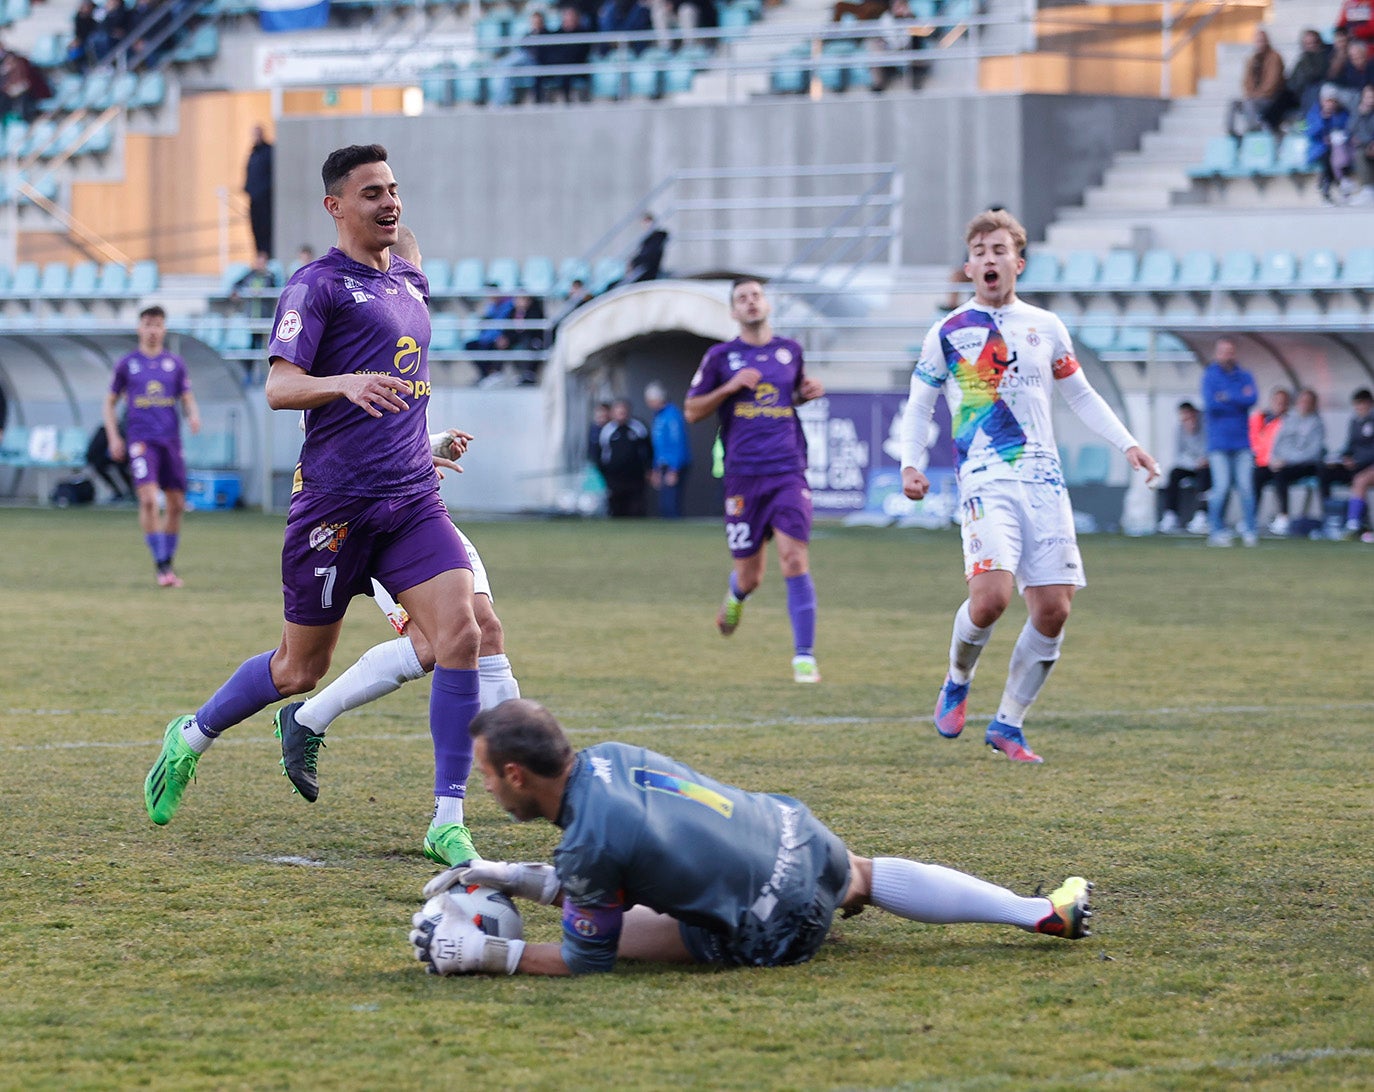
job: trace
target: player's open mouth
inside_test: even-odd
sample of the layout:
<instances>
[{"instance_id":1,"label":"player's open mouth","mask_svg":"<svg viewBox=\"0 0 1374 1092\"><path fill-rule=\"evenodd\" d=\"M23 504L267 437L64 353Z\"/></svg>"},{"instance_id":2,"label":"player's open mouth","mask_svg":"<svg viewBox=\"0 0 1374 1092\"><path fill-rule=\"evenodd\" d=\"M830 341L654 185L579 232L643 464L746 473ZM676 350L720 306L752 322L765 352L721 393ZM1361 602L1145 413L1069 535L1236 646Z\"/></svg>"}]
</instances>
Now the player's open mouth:
<instances>
[{"instance_id":1,"label":"player's open mouth","mask_svg":"<svg viewBox=\"0 0 1374 1092\"><path fill-rule=\"evenodd\" d=\"M990 270L984 274L983 279L986 286L991 287L995 287L999 279L998 273L994 270Z\"/></svg>"},{"instance_id":2,"label":"player's open mouth","mask_svg":"<svg viewBox=\"0 0 1374 1092\"><path fill-rule=\"evenodd\" d=\"M376 221L380 227L389 229L397 227L399 221L394 217L382 217Z\"/></svg>"}]
</instances>

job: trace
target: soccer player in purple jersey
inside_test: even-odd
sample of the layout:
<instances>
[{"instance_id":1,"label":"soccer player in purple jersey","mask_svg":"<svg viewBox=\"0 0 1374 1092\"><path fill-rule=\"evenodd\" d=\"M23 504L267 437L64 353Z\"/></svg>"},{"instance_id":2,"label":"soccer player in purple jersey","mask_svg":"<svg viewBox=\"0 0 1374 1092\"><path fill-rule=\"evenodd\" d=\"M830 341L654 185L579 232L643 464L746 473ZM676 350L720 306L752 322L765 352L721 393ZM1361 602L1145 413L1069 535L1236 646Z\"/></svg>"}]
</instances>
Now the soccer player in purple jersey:
<instances>
[{"instance_id":1,"label":"soccer player in purple jersey","mask_svg":"<svg viewBox=\"0 0 1374 1092\"><path fill-rule=\"evenodd\" d=\"M967 598L955 614L948 672L937 699L934 718L939 735L956 738L964 727L969 688L981 654L1017 587L1024 596L1029 616L1013 648L1006 685L996 714L985 732L985 744L1016 762L1041 763L1024 739L1023 721L1058 659L1073 596L1086 583L1051 419L1052 394L1056 388L1083 422L1123 453L1132 470L1142 470L1152 482L1160 469L1084 377L1065 326L1055 314L1019 300L1015 283L1024 266L1025 228L1005 210L991 210L973 218L966 230L967 258L964 268L974 286L974 296L928 331L913 374L902 429L902 478L905 496L920 501L931 484L923 471L933 409L941 390L950 406L958 469Z\"/></svg>"},{"instance_id":2,"label":"soccer player in purple jersey","mask_svg":"<svg viewBox=\"0 0 1374 1092\"><path fill-rule=\"evenodd\" d=\"M798 684L821 681L814 653L816 595L809 569L808 546L812 520L811 494L806 481L806 443L795 407L824 395L822 382L805 374L801 347L796 341L775 336L770 325L771 305L758 278L740 278L731 287L730 312L741 328L739 337L709 349L691 382L683 409L690 424L717 412L725 455L725 529L734 564L727 592L715 622L722 635L730 636L739 624L745 599L761 584L766 566L765 544L771 538L776 541L794 639L793 674Z\"/></svg>"},{"instance_id":3,"label":"soccer player in purple jersey","mask_svg":"<svg viewBox=\"0 0 1374 1092\"><path fill-rule=\"evenodd\" d=\"M138 349L120 359L102 409L111 460L122 463L127 456L138 500L140 526L155 564L157 584L164 587L180 587L183 583L172 567L185 506L187 474L181 442L178 403L193 434L200 432L200 415L183 359L165 350L166 312L159 306L149 307L139 313ZM127 441L120 431L116 410L121 397L127 400ZM158 490L165 496L165 513L159 513Z\"/></svg>"},{"instance_id":4,"label":"soccer player in purple jersey","mask_svg":"<svg viewBox=\"0 0 1374 1092\"><path fill-rule=\"evenodd\" d=\"M324 206L335 222L338 242L325 256L297 271L281 294L268 351L267 401L275 409L305 410L306 433L295 478L282 555L285 624L279 647L248 659L194 715L174 718L166 730L162 752L145 780L145 805L155 824L170 821L201 756L224 730L284 697L311 690L327 672L350 598L370 592L373 577L397 598L433 646L435 661L429 722L435 753L434 814L422 846L430 859L451 864L476 857L463 817L463 803L472 761L468 724L478 708L478 627L474 619L472 567L440 496L426 420L430 388L427 354L429 336L428 283L421 272L389 249L397 240L402 205L384 147L355 145L333 151L323 164Z\"/></svg>"}]
</instances>

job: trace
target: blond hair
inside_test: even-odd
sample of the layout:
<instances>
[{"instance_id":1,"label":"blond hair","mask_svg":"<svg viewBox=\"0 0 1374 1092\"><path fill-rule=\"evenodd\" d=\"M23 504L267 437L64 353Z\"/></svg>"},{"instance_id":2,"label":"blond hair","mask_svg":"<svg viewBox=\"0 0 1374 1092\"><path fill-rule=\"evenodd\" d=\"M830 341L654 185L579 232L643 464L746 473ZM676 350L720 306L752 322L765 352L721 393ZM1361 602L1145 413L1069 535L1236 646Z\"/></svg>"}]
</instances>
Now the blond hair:
<instances>
[{"instance_id":1,"label":"blond hair","mask_svg":"<svg viewBox=\"0 0 1374 1092\"><path fill-rule=\"evenodd\" d=\"M984 211L973 218L966 228L965 241L968 246L975 238L993 233L998 230L1008 231L1019 254L1025 250L1028 239L1026 230L1014 216L1002 209Z\"/></svg>"}]
</instances>

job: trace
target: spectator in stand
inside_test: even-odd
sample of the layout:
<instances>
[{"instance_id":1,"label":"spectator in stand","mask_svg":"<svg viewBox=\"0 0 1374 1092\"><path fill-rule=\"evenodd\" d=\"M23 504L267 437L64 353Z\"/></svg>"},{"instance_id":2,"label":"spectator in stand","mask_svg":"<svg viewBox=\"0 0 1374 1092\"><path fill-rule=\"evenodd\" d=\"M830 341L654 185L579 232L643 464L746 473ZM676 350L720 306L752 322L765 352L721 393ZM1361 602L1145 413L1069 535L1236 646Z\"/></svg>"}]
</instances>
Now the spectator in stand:
<instances>
[{"instance_id":1,"label":"spectator in stand","mask_svg":"<svg viewBox=\"0 0 1374 1092\"><path fill-rule=\"evenodd\" d=\"M527 30L515 47L493 63L493 73L489 78L489 102L493 105L509 105L515 100L515 78L505 74L505 70L530 67L543 63L542 56L548 31L543 11L535 10L528 15ZM538 99L538 84L536 79L534 89Z\"/></svg>"},{"instance_id":2,"label":"spectator in stand","mask_svg":"<svg viewBox=\"0 0 1374 1092\"><path fill-rule=\"evenodd\" d=\"M1296 113L1298 118L1305 118L1317 101L1321 86L1328 78L1332 52L1317 30L1309 28L1303 31L1300 38L1300 51L1287 77L1287 91L1286 112Z\"/></svg>"},{"instance_id":3,"label":"spectator in stand","mask_svg":"<svg viewBox=\"0 0 1374 1092\"><path fill-rule=\"evenodd\" d=\"M668 400L663 385L657 381L649 383L644 392L646 404L654 414L651 426L651 439L653 454L653 468L651 474L651 483L658 493L660 518L682 519L686 477L692 461L685 417L681 408Z\"/></svg>"},{"instance_id":4,"label":"spectator in stand","mask_svg":"<svg viewBox=\"0 0 1374 1092\"><path fill-rule=\"evenodd\" d=\"M598 12L597 28L603 35L640 35L650 30L652 23L648 7L639 0L605 0ZM625 43L633 54L641 53L649 44L647 39ZM601 52L606 55L619 46L620 42L613 42L602 47Z\"/></svg>"},{"instance_id":5,"label":"spectator in stand","mask_svg":"<svg viewBox=\"0 0 1374 1092\"><path fill-rule=\"evenodd\" d=\"M82 0L73 18L73 35L67 46L67 64L80 75L94 61L92 40L98 29L97 9L94 0Z\"/></svg>"},{"instance_id":6,"label":"spectator in stand","mask_svg":"<svg viewBox=\"0 0 1374 1092\"><path fill-rule=\"evenodd\" d=\"M610 402L600 401L593 408L591 422L589 426L587 439L586 454L589 463L600 478L600 440L601 432L611 420L612 406ZM604 477L602 483L604 487Z\"/></svg>"},{"instance_id":7,"label":"spectator in stand","mask_svg":"<svg viewBox=\"0 0 1374 1092\"><path fill-rule=\"evenodd\" d=\"M648 477L653 465L653 455L649 432L644 424L631 416L630 402L619 398L612 404L611 419L603 428L599 436L597 462L608 489L608 514L613 518L632 517L639 518L647 515L646 496Z\"/></svg>"},{"instance_id":8,"label":"spectator in stand","mask_svg":"<svg viewBox=\"0 0 1374 1092\"><path fill-rule=\"evenodd\" d=\"M1298 392L1295 410L1286 416L1270 451L1269 466L1272 471L1279 510L1270 527L1271 534L1284 535L1290 532L1289 491L1293 485L1306 478L1321 479L1326 444L1324 424L1317 408L1317 396L1314 390L1305 388Z\"/></svg>"},{"instance_id":9,"label":"spectator in stand","mask_svg":"<svg viewBox=\"0 0 1374 1092\"><path fill-rule=\"evenodd\" d=\"M509 332L498 323L510 318L514 310L514 301L508 296L497 293L490 300L481 317L483 327L476 337L466 342L465 349L470 352L489 353L510 347ZM479 374L478 383L488 385L495 383L503 368L503 362L489 357L474 362ZM493 283L487 286L489 290L497 291L499 286Z\"/></svg>"},{"instance_id":10,"label":"spectator in stand","mask_svg":"<svg viewBox=\"0 0 1374 1092\"><path fill-rule=\"evenodd\" d=\"M293 274L298 270L314 261L316 257L314 250L309 244L302 244L298 250L296 258L292 266L288 273Z\"/></svg>"},{"instance_id":11,"label":"spectator in stand","mask_svg":"<svg viewBox=\"0 0 1374 1092\"><path fill-rule=\"evenodd\" d=\"M843 21L844 16L849 15L860 21L875 20L888 11L890 0L837 0L832 9L832 21L838 23Z\"/></svg>"},{"instance_id":12,"label":"spectator in stand","mask_svg":"<svg viewBox=\"0 0 1374 1092\"><path fill-rule=\"evenodd\" d=\"M1339 92L1332 84L1325 84L1321 90L1318 105L1309 113L1306 123L1306 132L1308 140L1308 165L1320 171L1318 189L1324 203L1334 203L1332 188L1337 187L1337 193L1353 188L1352 159L1349 138L1350 116L1341 105Z\"/></svg>"},{"instance_id":13,"label":"spectator in stand","mask_svg":"<svg viewBox=\"0 0 1374 1092\"><path fill-rule=\"evenodd\" d=\"M1352 205L1374 205L1374 86L1366 86L1362 93L1358 112L1351 123L1349 139L1354 169L1360 188L1347 202Z\"/></svg>"},{"instance_id":14,"label":"spectator in stand","mask_svg":"<svg viewBox=\"0 0 1374 1092\"><path fill-rule=\"evenodd\" d=\"M1361 388L1352 395L1353 414L1349 425L1346 443L1335 464L1328 464L1324 469L1321 481L1323 508L1329 498L1330 486L1336 483L1345 483L1351 486L1344 529L1348 538L1360 533L1367 515L1366 495L1374 485L1374 395L1368 388ZM1365 534L1366 541L1372 537Z\"/></svg>"},{"instance_id":15,"label":"spectator in stand","mask_svg":"<svg viewBox=\"0 0 1374 1092\"><path fill-rule=\"evenodd\" d=\"M558 33L549 44L541 47L538 64L559 67L586 65L590 58L590 43L560 41L559 36L582 35L588 33L576 6L566 5L560 9L560 25ZM585 75L562 74L536 77L536 101L542 103L555 101L555 96L560 93L566 102L572 102L575 91L582 102L590 99L589 78Z\"/></svg>"},{"instance_id":16,"label":"spectator in stand","mask_svg":"<svg viewBox=\"0 0 1374 1092\"><path fill-rule=\"evenodd\" d=\"M100 10L98 28L92 40L95 63L99 63L121 47L129 29L129 15L123 0L106 0L104 7Z\"/></svg>"},{"instance_id":17,"label":"spectator in stand","mask_svg":"<svg viewBox=\"0 0 1374 1092\"><path fill-rule=\"evenodd\" d=\"M892 0L891 7L877 18L879 34L866 40L868 49L877 59L888 52L903 52L921 48L924 41L908 0ZM905 62L901 64L877 65L870 70L871 87L876 92L881 92L904 71L908 74L913 89L920 89L930 66L923 62Z\"/></svg>"},{"instance_id":18,"label":"spectator in stand","mask_svg":"<svg viewBox=\"0 0 1374 1092\"><path fill-rule=\"evenodd\" d=\"M1207 454L1207 438L1198 408L1190 402L1184 401L1178 405L1178 426L1175 450L1175 461L1163 490L1164 498L1164 510L1158 528L1162 534L1178 533L1181 525L1178 513L1181 488L1187 483L1194 487L1198 500L1197 506L1186 529L1190 534L1202 534L1207 532L1207 512L1203 500L1212 486Z\"/></svg>"},{"instance_id":19,"label":"spectator in stand","mask_svg":"<svg viewBox=\"0 0 1374 1092\"><path fill-rule=\"evenodd\" d=\"M280 282L275 271L271 266L269 256L265 251L258 251L248 271L238 278L231 288L230 299L242 306L242 312L246 317L256 320L267 320L273 318ZM264 348L267 340L267 330L252 332L250 345L255 349ZM252 361L245 361L245 370L251 374Z\"/></svg>"},{"instance_id":20,"label":"spectator in stand","mask_svg":"<svg viewBox=\"0 0 1374 1092\"><path fill-rule=\"evenodd\" d=\"M1247 423L1249 412L1259 398L1253 376L1239 365L1234 341L1223 337L1216 341L1213 361L1205 369L1202 384L1209 464L1214 484L1209 493L1209 546L1230 547L1233 538L1224 521L1231 489L1236 491L1242 506L1242 542L1249 547L1258 543L1255 515L1253 453L1250 446Z\"/></svg>"},{"instance_id":21,"label":"spectator in stand","mask_svg":"<svg viewBox=\"0 0 1374 1092\"><path fill-rule=\"evenodd\" d=\"M657 279L659 274L669 233L659 225L653 213L647 211L642 218L643 235L640 240L636 252L629 262L627 272L621 283L632 283Z\"/></svg>"},{"instance_id":22,"label":"spectator in stand","mask_svg":"<svg viewBox=\"0 0 1374 1092\"><path fill-rule=\"evenodd\" d=\"M1249 432L1250 444L1254 457L1254 491L1257 507L1262 503L1263 489L1273 481L1274 474L1270 466L1271 449L1291 407L1292 399L1290 392L1285 388L1275 388L1271 393L1270 403L1268 409L1255 411L1249 417Z\"/></svg>"},{"instance_id":23,"label":"spectator in stand","mask_svg":"<svg viewBox=\"0 0 1374 1092\"><path fill-rule=\"evenodd\" d=\"M0 61L0 90L5 101L5 114L18 117L29 123L39 114L39 103L51 96L52 90L42 70L27 57L9 50Z\"/></svg>"},{"instance_id":24,"label":"spectator in stand","mask_svg":"<svg viewBox=\"0 0 1374 1092\"><path fill-rule=\"evenodd\" d=\"M254 125L252 132L253 143L246 165L244 191L249 199L251 228L254 239L255 251L264 252L270 256L273 251L273 187L274 183L273 146L267 140L262 125Z\"/></svg>"},{"instance_id":25,"label":"spectator in stand","mask_svg":"<svg viewBox=\"0 0 1374 1092\"><path fill-rule=\"evenodd\" d=\"M1330 82L1335 86L1343 109L1351 113L1357 108L1364 87L1374 84L1374 63L1370 57L1368 43L1360 39L1350 39L1345 63L1333 70Z\"/></svg>"},{"instance_id":26,"label":"spectator in stand","mask_svg":"<svg viewBox=\"0 0 1374 1092\"><path fill-rule=\"evenodd\" d=\"M1360 40L1374 43L1374 4L1369 0L1343 0L1335 25L1337 29Z\"/></svg>"},{"instance_id":27,"label":"spectator in stand","mask_svg":"<svg viewBox=\"0 0 1374 1092\"><path fill-rule=\"evenodd\" d=\"M524 352L541 352L546 346L546 332L543 328L513 327L507 331L507 341L512 350ZM519 323L541 322L546 318L542 301L527 294L520 294L515 297L510 318ZM522 385L531 385L537 382L537 374L534 362L520 359L516 364Z\"/></svg>"},{"instance_id":28,"label":"spectator in stand","mask_svg":"<svg viewBox=\"0 0 1374 1092\"><path fill-rule=\"evenodd\" d=\"M1256 29L1254 36L1254 50L1246 62L1241 83L1241 98L1231 103L1227 126L1231 135L1238 138L1244 133L1266 127L1277 135L1285 98L1284 62L1281 56L1272 46L1264 29Z\"/></svg>"},{"instance_id":29,"label":"spectator in stand","mask_svg":"<svg viewBox=\"0 0 1374 1092\"><path fill-rule=\"evenodd\" d=\"M570 283L569 291L552 321L552 330L555 335L560 324L570 316L576 309L592 299L592 295L581 278L574 278Z\"/></svg>"},{"instance_id":30,"label":"spectator in stand","mask_svg":"<svg viewBox=\"0 0 1374 1092\"><path fill-rule=\"evenodd\" d=\"M656 34L657 43L661 48L668 49L674 46L672 31L674 26L681 31L683 41L691 39L697 29L704 24L703 9L714 6L701 0L648 0L651 23Z\"/></svg>"}]
</instances>

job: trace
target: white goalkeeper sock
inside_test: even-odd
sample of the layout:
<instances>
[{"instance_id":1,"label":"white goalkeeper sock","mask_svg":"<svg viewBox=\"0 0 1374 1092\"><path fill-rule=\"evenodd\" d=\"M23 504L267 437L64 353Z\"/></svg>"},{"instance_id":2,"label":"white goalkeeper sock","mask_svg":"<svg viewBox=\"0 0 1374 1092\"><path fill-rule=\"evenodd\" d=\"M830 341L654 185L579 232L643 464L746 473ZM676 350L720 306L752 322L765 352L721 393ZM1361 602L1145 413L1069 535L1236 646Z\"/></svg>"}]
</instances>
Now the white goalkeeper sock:
<instances>
[{"instance_id":1,"label":"white goalkeeper sock","mask_svg":"<svg viewBox=\"0 0 1374 1092\"><path fill-rule=\"evenodd\" d=\"M1023 897L997 885L947 867L897 858L875 857L872 866L872 901L874 905L909 920L939 924L979 922L1005 924L1031 930L1054 909L1047 898L1041 897Z\"/></svg>"},{"instance_id":2,"label":"white goalkeeper sock","mask_svg":"<svg viewBox=\"0 0 1374 1092\"><path fill-rule=\"evenodd\" d=\"M957 684L967 684L973 676L979 658L991 635L993 627L979 627L972 622L969 610L969 603L966 599L955 614L950 651L949 676Z\"/></svg>"},{"instance_id":3,"label":"white goalkeeper sock","mask_svg":"<svg viewBox=\"0 0 1374 1092\"><path fill-rule=\"evenodd\" d=\"M478 661L479 681L479 701L481 710L489 709L507 700L520 698L519 685L513 674L508 657L504 653L480 657Z\"/></svg>"},{"instance_id":4,"label":"white goalkeeper sock","mask_svg":"<svg viewBox=\"0 0 1374 1092\"><path fill-rule=\"evenodd\" d=\"M1027 712L1038 696L1059 657L1064 634L1052 638L1043 635L1027 620L1014 647L1009 666L1007 682L998 709L997 718L1000 722L1018 728L1022 726Z\"/></svg>"},{"instance_id":5,"label":"white goalkeeper sock","mask_svg":"<svg viewBox=\"0 0 1374 1092\"><path fill-rule=\"evenodd\" d=\"M407 682L421 678L425 673L409 637L384 642L369 649L350 667L329 685L306 701L296 713L296 720L315 734L324 734L331 723L341 714L395 691Z\"/></svg>"}]
</instances>

